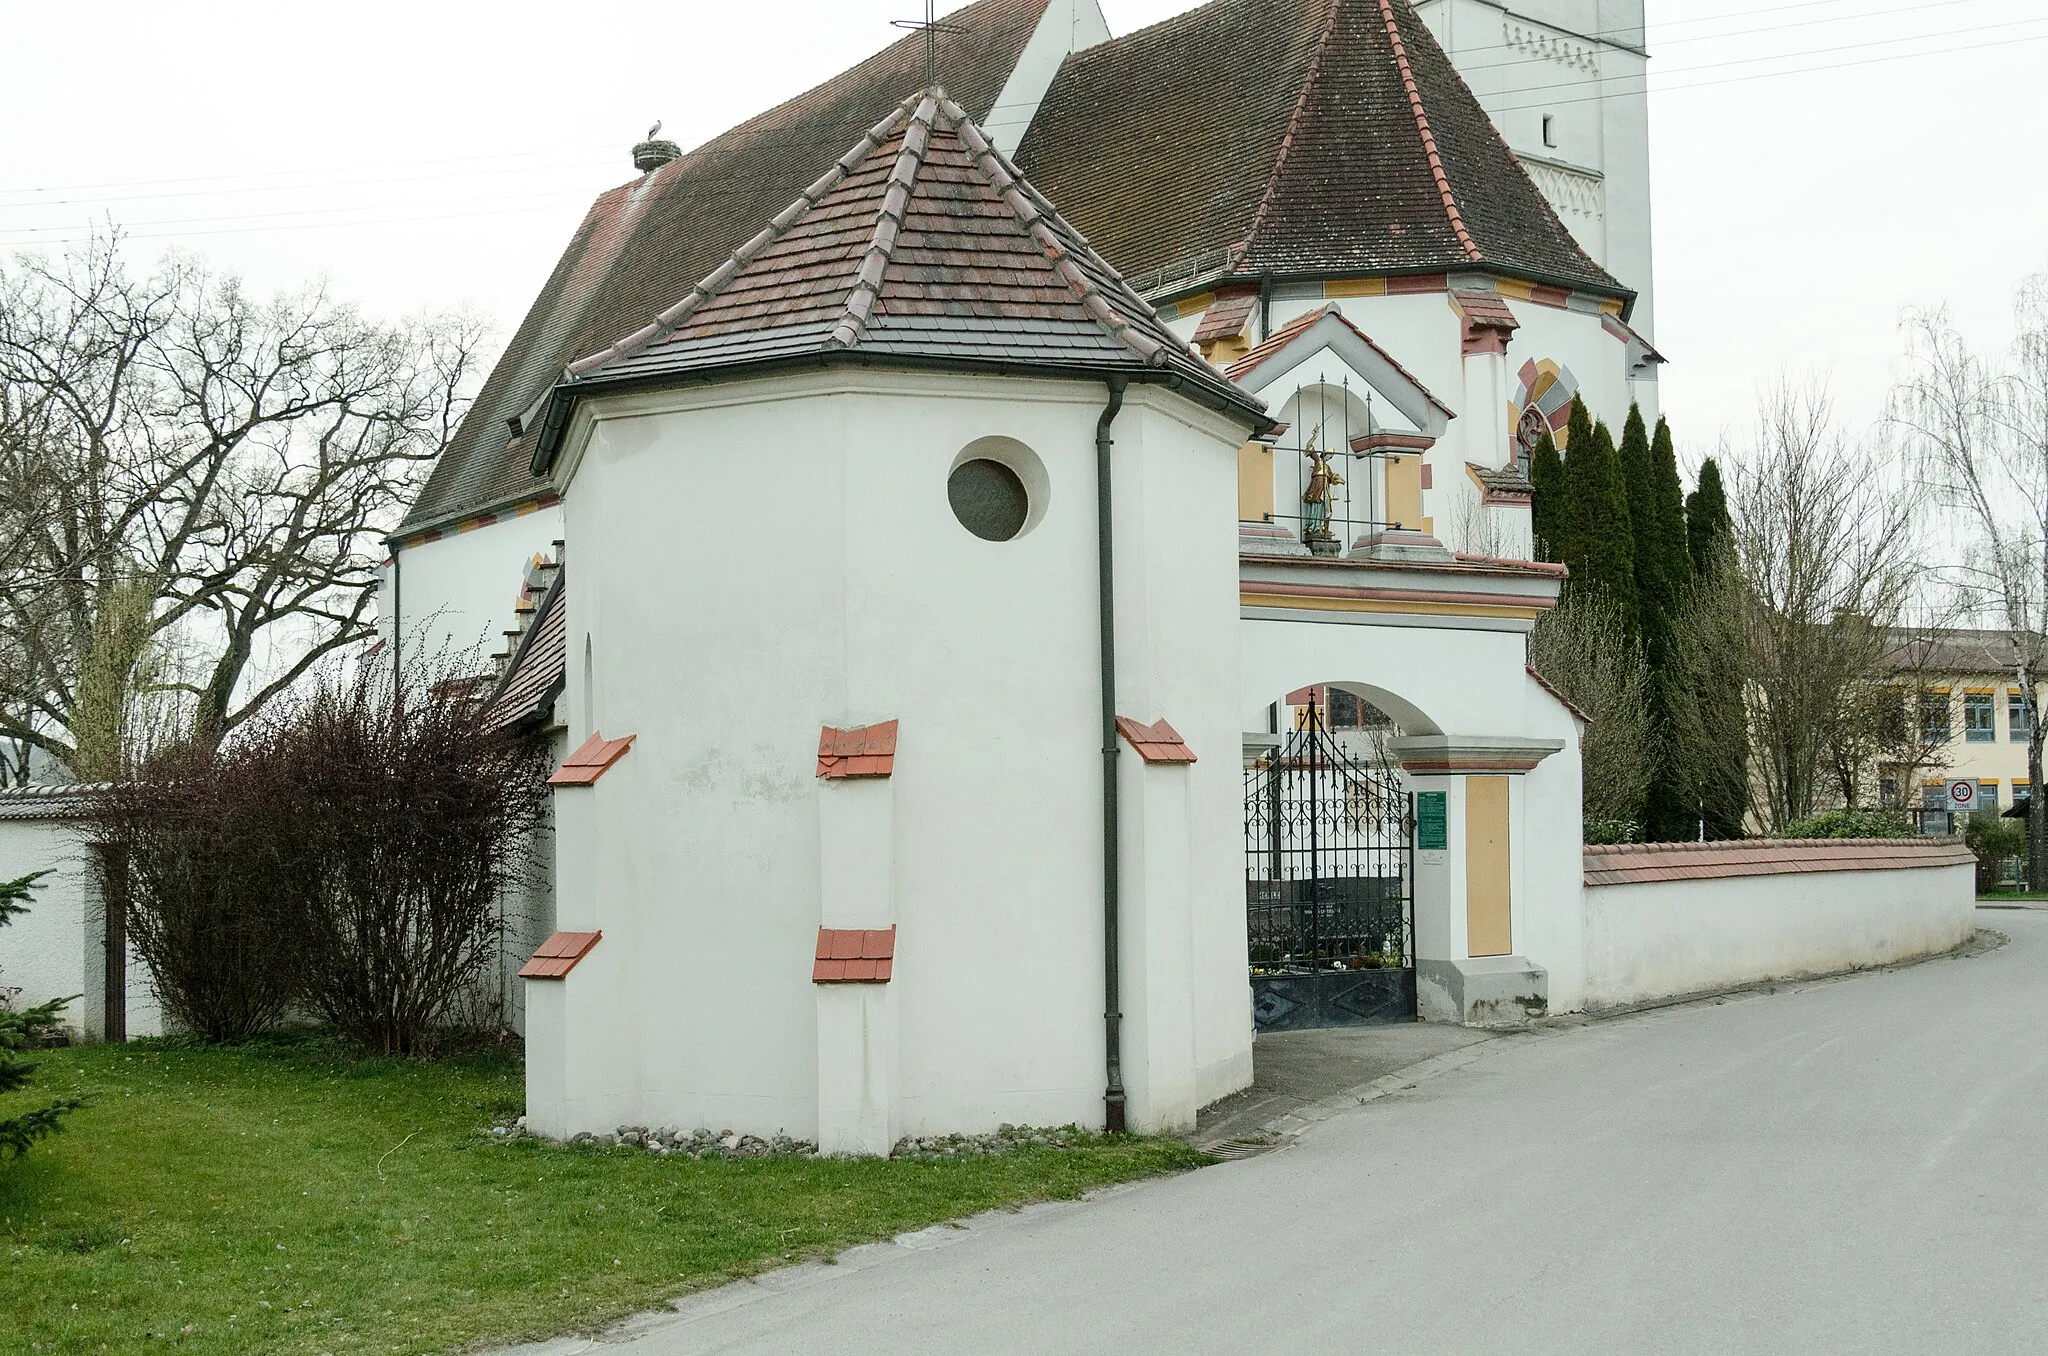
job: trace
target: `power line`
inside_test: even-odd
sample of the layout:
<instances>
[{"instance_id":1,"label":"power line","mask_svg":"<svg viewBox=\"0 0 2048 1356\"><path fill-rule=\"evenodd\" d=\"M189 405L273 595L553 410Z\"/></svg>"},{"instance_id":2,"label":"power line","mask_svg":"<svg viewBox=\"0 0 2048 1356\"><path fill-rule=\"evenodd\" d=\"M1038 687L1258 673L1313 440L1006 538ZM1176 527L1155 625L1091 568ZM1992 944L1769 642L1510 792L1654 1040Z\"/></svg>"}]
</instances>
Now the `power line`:
<instances>
[{"instance_id":1,"label":"power line","mask_svg":"<svg viewBox=\"0 0 2048 1356\"><path fill-rule=\"evenodd\" d=\"M1950 55L1997 46L2011 46L2048 40L2048 32L1993 41L1895 53L1809 67L1757 72L1672 85L1662 84L1639 91L1612 91L1504 105L1496 113L1566 106L1635 93L1671 94L1750 81L1820 73L1919 58ZM153 228L182 224L177 220L139 223L125 233L138 240L298 229L325 229L442 221L556 210L554 202L521 208L506 208L420 215L411 213L388 217L270 225L235 225L179 231L160 231ZM1767 61L1781 61L1927 39L1927 37L1891 39L1684 68L1659 73L1660 77ZM40 244L71 244L87 239L89 235L58 236L41 233L77 227L0 227L0 235L31 235L36 238L7 242L7 247ZM185 219L197 224L212 221L249 222L266 216L298 216L378 208L353 209L343 206L247 216ZM692 181L692 197L699 199L726 195L706 193L701 189L726 181L757 182L754 175L711 175ZM2002 30L2031 23L2048 23L2047 17L1929 35L1936 38ZM553 194L540 193L504 195L498 198L465 200L473 202L512 201L549 196L567 199L578 190L562 189ZM790 140L784 144L826 144L822 141ZM1615 78L1648 80L1647 73ZM1509 94L1534 92L1528 89L1504 91ZM748 190L732 190L732 196L743 196ZM1605 80L1585 83L1609 83Z\"/></svg>"},{"instance_id":2,"label":"power line","mask_svg":"<svg viewBox=\"0 0 2048 1356\"><path fill-rule=\"evenodd\" d=\"M264 183L260 181L302 180L310 172L299 168L133 180L97 181L0 188L0 197L70 193L105 188L131 189L183 184L252 184L247 189L229 186L159 194L140 193L90 199L94 204L174 197L296 191L309 188L358 186L439 177L434 175L406 176L384 175L373 179L337 180L315 178L301 182ZM617 148L591 146L558 147L332 167L340 173L450 165L503 163L501 170L482 169L474 174L521 173L524 167L510 162L561 156L594 157L601 153L609 159ZM1661 41L1658 48L1689 42L1726 39L1812 25L1841 22L1978 3L1988 0L1924 0L1917 4L1866 14L1852 14ZM1805 0L1796 4L1693 19L1674 20L1657 26L1658 30L1853 2L1849 0ZM1520 60L1465 66L1465 71L1479 71L1527 64ZM0 207L75 205L67 200L0 203ZM539 168L597 168L595 159L578 159L563 165ZM766 144L816 144L798 139L767 138ZM1610 34L1596 33L1587 36L1600 40Z\"/></svg>"}]
</instances>

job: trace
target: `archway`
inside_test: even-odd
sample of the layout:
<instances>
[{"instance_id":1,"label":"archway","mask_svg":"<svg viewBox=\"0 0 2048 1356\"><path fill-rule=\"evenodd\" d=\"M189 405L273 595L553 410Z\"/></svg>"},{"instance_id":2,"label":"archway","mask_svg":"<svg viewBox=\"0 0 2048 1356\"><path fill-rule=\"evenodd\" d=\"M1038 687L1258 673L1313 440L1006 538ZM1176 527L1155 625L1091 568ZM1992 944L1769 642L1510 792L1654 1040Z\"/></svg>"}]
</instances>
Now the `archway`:
<instances>
[{"instance_id":1,"label":"archway","mask_svg":"<svg viewBox=\"0 0 2048 1356\"><path fill-rule=\"evenodd\" d=\"M1245 778L1245 863L1248 955L1256 1029L1267 1032L1416 1019L1414 911L1416 805L1390 753L1389 740L1404 734L1436 733L1434 724L1415 704L1371 683L1330 682L1298 688L1271 708L1273 729L1264 739L1247 739Z\"/></svg>"}]
</instances>

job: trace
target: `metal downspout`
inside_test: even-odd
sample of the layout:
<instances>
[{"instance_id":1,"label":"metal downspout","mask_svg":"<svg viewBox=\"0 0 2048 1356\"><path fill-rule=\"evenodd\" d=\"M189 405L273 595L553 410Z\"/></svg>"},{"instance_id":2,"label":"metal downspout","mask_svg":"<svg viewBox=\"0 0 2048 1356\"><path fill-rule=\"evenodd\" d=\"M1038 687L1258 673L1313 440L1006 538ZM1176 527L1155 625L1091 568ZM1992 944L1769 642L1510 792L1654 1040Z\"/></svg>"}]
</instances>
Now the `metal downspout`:
<instances>
[{"instance_id":1,"label":"metal downspout","mask_svg":"<svg viewBox=\"0 0 2048 1356\"><path fill-rule=\"evenodd\" d=\"M1096 453L1098 504L1098 558L1103 784L1103 838L1105 970L1105 1123L1108 1134L1124 1133L1126 1126L1126 1100L1121 1071L1119 794L1117 773L1118 743L1116 719L1115 629L1111 452L1114 444L1110 431L1124 403L1126 383L1122 376L1108 377L1109 399L1096 424Z\"/></svg>"}]
</instances>

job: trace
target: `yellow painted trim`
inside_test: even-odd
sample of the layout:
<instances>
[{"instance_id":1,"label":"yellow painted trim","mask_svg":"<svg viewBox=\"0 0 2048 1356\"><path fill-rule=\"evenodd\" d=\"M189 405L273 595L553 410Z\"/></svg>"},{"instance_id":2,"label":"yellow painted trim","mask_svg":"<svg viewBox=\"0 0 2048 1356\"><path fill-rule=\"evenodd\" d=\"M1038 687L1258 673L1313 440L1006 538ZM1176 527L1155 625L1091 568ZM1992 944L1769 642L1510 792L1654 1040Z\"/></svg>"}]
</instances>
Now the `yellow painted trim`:
<instances>
[{"instance_id":1,"label":"yellow painted trim","mask_svg":"<svg viewBox=\"0 0 2048 1356\"><path fill-rule=\"evenodd\" d=\"M1624 310L1624 303L1618 299L1609 298L1602 301L1601 307L1604 313L1620 318Z\"/></svg>"},{"instance_id":2,"label":"yellow painted trim","mask_svg":"<svg viewBox=\"0 0 2048 1356\"><path fill-rule=\"evenodd\" d=\"M1509 778L1502 776L1468 776L1465 781L1465 837L1468 953L1470 957L1503 956L1513 953L1510 861Z\"/></svg>"},{"instance_id":3,"label":"yellow painted trim","mask_svg":"<svg viewBox=\"0 0 2048 1356\"><path fill-rule=\"evenodd\" d=\"M1328 280L1323 285L1323 296L1327 299L1338 299L1352 297L1374 297L1387 295L1387 279L1383 277Z\"/></svg>"},{"instance_id":4,"label":"yellow painted trim","mask_svg":"<svg viewBox=\"0 0 2048 1356\"><path fill-rule=\"evenodd\" d=\"M1384 459L1386 513L1389 520L1407 526L1419 526L1422 520L1422 497L1421 474L1423 459L1419 453L1411 455L1390 455Z\"/></svg>"},{"instance_id":5,"label":"yellow painted trim","mask_svg":"<svg viewBox=\"0 0 2048 1356\"><path fill-rule=\"evenodd\" d=\"M1404 615L1461 616L1535 620L1543 614L1544 609L1484 604L1454 604L1450 603L1267 594L1241 594L1241 606L1313 611L1351 612Z\"/></svg>"},{"instance_id":6,"label":"yellow painted trim","mask_svg":"<svg viewBox=\"0 0 2048 1356\"><path fill-rule=\"evenodd\" d=\"M1533 298L1534 284L1518 279L1500 278L1496 287L1500 296L1527 301Z\"/></svg>"},{"instance_id":7,"label":"yellow painted trim","mask_svg":"<svg viewBox=\"0 0 2048 1356\"><path fill-rule=\"evenodd\" d=\"M1434 517L1426 516L1421 519L1421 529L1425 535L1435 536Z\"/></svg>"},{"instance_id":8,"label":"yellow painted trim","mask_svg":"<svg viewBox=\"0 0 2048 1356\"><path fill-rule=\"evenodd\" d=\"M1259 443L1247 443L1240 449L1238 463L1239 521L1271 521L1275 508L1274 471L1271 448Z\"/></svg>"},{"instance_id":9,"label":"yellow painted trim","mask_svg":"<svg viewBox=\"0 0 2048 1356\"><path fill-rule=\"evenodd\" d=\"M1183 299L1176 304L1176 319L1185 318L1205 312L1215 303L1216 294L1209 292Z\"/></svg>"},{"instance_id":10,"label":"yellow painted trim","mask_svg":"<svg viewBox=\"0 0 2048 1356\"><path fill-rule=\"evenodd\" d=\"M2000 689L1993 687L1970 687L1962 690L1969 695L1986 695L1995 696L1999 694Z\"/></svg>"},{"instance_id":11,"label":"yellow painted trim","mask_svg":"<svg viewBox=\"0 0 2048 1356\"><path fill-rule=\"evenodd\" d=\"M1239 334L1208 342L1202 349L1203 358L1217 368L1226 367L1249 353L1251 346L1245 333L1241 330Z\"/></svg>"}]
</instances>

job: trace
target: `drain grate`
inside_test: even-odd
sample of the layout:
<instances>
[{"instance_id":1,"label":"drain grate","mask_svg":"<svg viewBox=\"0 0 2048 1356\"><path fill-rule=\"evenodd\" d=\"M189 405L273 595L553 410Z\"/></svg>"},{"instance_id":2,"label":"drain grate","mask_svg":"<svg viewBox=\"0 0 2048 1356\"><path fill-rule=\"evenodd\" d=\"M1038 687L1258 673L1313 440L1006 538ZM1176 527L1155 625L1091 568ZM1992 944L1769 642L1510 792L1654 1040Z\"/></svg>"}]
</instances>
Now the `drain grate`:
<instances>
[{"instance_id":1,"label":"drain grate","mask_svg":"<svg viewBox=\"0 0 2048 1356\"><path fill-rule=\"evenodd\" d=\"M1227 1160L1241 1160L1269 1153L1281 1147L1284 1142L1280 1137L1254 1139L1226 1139L1214 1141L1200 1146L1202 1152L1217 1158Z\"/></svg>"}]
</instances>

